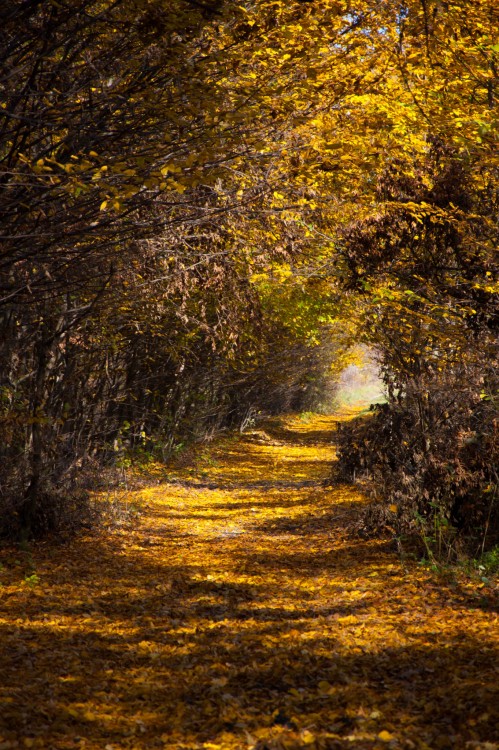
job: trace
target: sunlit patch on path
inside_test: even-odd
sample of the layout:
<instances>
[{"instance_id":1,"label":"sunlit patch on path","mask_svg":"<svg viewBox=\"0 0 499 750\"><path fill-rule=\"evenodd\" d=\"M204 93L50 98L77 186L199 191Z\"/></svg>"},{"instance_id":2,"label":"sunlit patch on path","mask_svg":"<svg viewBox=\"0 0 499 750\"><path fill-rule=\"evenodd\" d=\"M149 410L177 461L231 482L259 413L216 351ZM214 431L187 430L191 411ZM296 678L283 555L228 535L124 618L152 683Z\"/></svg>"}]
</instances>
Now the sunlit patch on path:
<instances>
[{"instance_id":1,"label":"sunlit patch on path","mask_svg":"<svg viewBox=\"0 0 499 750\"><path fill-rule=\"evenodd\" d=\"M0 750L29 747L119 750L127 748L296 750L397 748L494 750L498 746L497 621L488 590L464 580L438 581L417 564L403 565L386 543L349 538L348 525L366 499L350 487L323 488L334 453L332 440L335 421L349 414L272 421L237 438L226 438L203 452L195 468L172 469L166 480L130 497L143 511L139 526L91 536L60 549L41 548L34 553L4 550L1 578Z\"/></svg>"}]
</instances>

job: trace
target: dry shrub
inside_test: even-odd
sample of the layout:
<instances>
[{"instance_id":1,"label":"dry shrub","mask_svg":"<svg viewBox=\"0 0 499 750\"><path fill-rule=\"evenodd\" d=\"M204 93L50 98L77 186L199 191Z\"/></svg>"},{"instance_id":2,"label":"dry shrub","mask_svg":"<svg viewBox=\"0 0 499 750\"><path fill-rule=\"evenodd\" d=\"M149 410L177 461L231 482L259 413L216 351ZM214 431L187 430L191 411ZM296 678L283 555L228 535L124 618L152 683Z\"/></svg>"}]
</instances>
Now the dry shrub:
<instances>
[{"instance_id":1,"label":"dry shrub","mask_svg":"<svg viewBox=\"0 0 499 750\"><path fill-rule=\"evenodd\" d=\"M480 397L480 391L470 388L461 391L458 399L449 382L436 382L424 391L408 388L404 398L372 407L371 414L340 426L338 434L338 455L337 478L359 483L375 501L364 513L357 530L366 535L391 534L404 543L415 543L434 556L452 558L461 550L476 555L494 546L499 540L498 460L499 448L496 398Z\"/></svg>"}]
</instances>

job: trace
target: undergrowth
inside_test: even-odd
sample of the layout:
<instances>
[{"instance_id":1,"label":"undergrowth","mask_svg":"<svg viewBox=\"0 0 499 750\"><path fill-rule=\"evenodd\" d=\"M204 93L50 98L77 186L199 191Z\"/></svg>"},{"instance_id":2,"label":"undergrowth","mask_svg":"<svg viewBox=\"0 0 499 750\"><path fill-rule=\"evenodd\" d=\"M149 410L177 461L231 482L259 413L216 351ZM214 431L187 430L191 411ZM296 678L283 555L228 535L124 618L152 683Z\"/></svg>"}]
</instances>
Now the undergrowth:
<instances>
[{"instance_id":1,"label":"undergrowth","mask_svg":"<svg viewBox=\"0 0 499 750\"><path fill-rule=\"evenodd\" d=\"M495 401L472 394L461 394L459 402L450 399L448 391L438 389L426 395L424 402L425 418L423 422L420 394L408 392L405 398L374 406L370 413L340 426L338 432L338 461L334 478L358 483L374 501L365 511L357 524L357 531L367 537L381 534L392 537L400 548L431 560L443 562L455 562L464 557L485 561L485 565L494 567L498 556L499 528L498 464L499 450Z\"/></svg>"}]
</instances>

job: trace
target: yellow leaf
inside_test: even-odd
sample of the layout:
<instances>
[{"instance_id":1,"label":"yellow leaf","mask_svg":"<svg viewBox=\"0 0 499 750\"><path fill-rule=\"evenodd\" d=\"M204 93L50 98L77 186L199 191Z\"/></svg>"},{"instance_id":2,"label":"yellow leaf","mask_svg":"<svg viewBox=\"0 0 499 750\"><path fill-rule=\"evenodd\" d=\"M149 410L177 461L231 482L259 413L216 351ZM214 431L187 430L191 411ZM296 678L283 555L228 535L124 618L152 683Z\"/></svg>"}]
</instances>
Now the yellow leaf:
<instances>
[{"instance_id":1,"label":"yellow leaf","mask_svg":"<svg viewBox=\"0 0 499 750\"><path fill-rule=\"evenodd\" d=\"M398 506L395 504L390 504L389 509L391 512L396 513L398 510Z\"/></svg>"},{"instance_id":2,"label":"yellow leaf","mask_svg":"<svg viewBox=\"0 0 499 750\"><path fill-rule=\"evenodd\" d=\"M301 734L301 738L304 744L307 745L314 743L315 739L315 736L308 730L304 730Z\"/></svg>"},{"instance_id":3,"label":"yellow leaf","mask_svg":"<svg viewBox=\"0 0 499 750\"><path fill-rule=\"evenodd\" d=\"M359 622L358 618L356 616L352 615L348 615L348 616L338 618L338 622L342 624L355 624Z\"/></svg>"}]
</instances>

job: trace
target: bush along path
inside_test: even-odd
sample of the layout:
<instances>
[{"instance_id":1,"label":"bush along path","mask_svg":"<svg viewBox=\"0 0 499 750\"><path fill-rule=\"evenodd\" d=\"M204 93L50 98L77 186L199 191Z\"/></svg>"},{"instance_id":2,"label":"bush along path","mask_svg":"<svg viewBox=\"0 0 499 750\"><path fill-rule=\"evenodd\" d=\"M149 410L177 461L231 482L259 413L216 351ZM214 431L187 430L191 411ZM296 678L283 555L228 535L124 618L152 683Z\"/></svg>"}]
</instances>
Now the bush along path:
<instances>
[{"instance_id":1,"label":"bush along path","mask_svg":"<svg viewBox=\"0 0 499 750\"><path fill-rule=\"evenodd\" d=\"M366 500L348 485L324 489L334 451L330 438L337 417L306 417L276 420L238 438L226 438L198 454L196 466L151 478L148 486L127 499L141 510L138 524L99 531L64 547L37 546L31 550L2 549L0 748L45 748L107 750L162 748L181 750L387 748L433 749L499 747L497 621L489 584L464 577L442 579L416 563L403 563L385 542L353 539L348 530Z\"/></svg>"}]
</instances>

